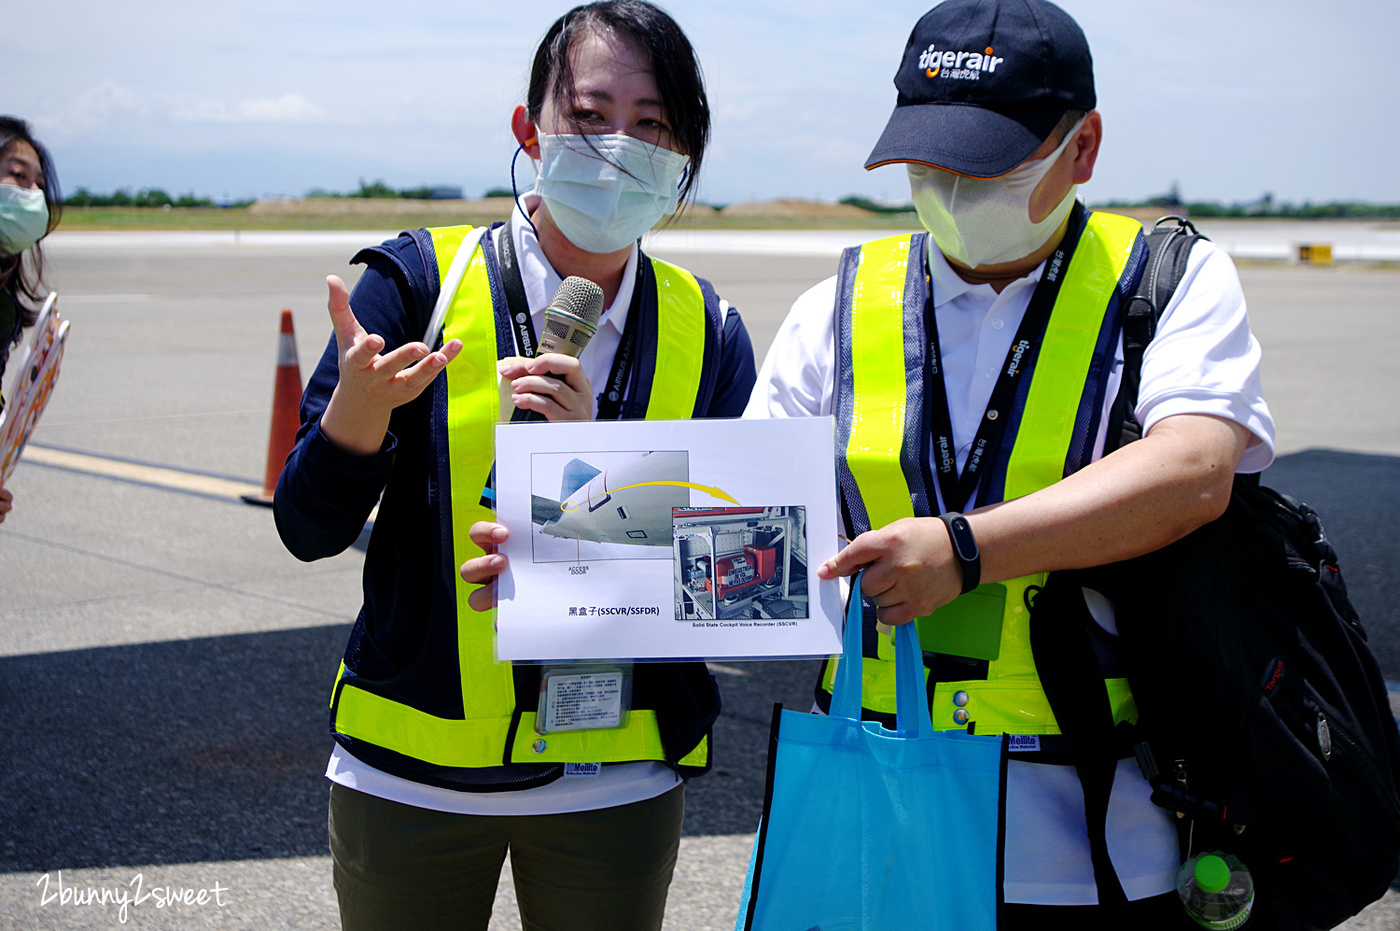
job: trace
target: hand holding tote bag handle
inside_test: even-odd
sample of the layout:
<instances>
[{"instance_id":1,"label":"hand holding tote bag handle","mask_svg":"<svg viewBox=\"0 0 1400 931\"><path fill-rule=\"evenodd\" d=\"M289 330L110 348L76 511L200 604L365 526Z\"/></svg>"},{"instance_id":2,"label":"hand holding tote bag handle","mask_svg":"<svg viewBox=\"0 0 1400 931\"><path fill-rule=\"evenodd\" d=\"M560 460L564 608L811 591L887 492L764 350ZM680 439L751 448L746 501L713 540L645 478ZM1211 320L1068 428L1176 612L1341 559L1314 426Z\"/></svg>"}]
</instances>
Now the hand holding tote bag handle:
<instances>
[{"instance_id":1,"label":"hand holding tote bag handle","mask_svg":"<svg viewBox=\"0 0 1400 931\"><path fill-rule=\"evenodd\" d=\"M894 732L860 718L862 648L860 575L854 579L829 716L778 709L773 723L765 804L735 931L994 931L1000 896L998 857L1004 780L1002 739L933 729L925 695L922 658L913 624L896 628L897 724Z\"/></svg>"},{"instance_id":2,"label":"hand holding tote bag handle","mask_svg":"<svg viewBox=\"0 0 1400 931\"><path fill-rule=\"evenodd\" d=\"M911 623L895 627L897 720L895 735L902 738L926 738L934 735L924 681L922 657L916 629ZM863 648L861 585L864 569L853 580L846 612L847 616L843 634L843 655L837 668L829 716L859 721L861 716Z\"/></svg>"}]
</instances>

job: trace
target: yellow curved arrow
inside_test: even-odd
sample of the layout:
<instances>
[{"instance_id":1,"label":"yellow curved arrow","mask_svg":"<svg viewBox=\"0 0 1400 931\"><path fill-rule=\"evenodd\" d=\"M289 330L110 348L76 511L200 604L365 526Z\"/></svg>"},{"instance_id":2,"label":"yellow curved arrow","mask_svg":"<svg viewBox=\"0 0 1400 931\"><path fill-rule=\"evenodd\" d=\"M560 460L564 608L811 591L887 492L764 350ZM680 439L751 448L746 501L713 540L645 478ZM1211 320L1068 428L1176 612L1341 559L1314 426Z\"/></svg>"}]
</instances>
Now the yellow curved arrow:
<instances>
[{"instance_id":1,"label":"yellow curved arrow","mask_svg":"<svg viewBox=\"0 0 1400 931\"><path fill-rule=\"evenodd\" d=\"M707 486L689 482L668 480L658 480L629 485L609 490L608 495L632 488L656 485L665 485L692 488L704 492L710 496L728 501L738 506L739 502L717 487ZM591 502L594 498L590 498L571 504L567 502L561 502L561 511L568 513Z\"/></svg>"}]
</instances>

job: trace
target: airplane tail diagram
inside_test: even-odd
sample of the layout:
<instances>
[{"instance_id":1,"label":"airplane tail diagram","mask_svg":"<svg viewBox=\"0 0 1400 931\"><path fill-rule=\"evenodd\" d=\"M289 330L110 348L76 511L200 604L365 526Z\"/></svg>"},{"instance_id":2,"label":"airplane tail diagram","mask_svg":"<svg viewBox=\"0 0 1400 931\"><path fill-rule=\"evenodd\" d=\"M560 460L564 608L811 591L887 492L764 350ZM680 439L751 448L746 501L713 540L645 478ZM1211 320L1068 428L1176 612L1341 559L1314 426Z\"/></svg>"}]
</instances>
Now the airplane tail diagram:
<instances>
[{"instance_id":1,"label":"airplane tail diagram","mask_svg":"<svg viewBox=\"0 0 1400 931\"><path fill-rule=\"evenodd\" d=\"M566 500L593 478L600 474L600 470L579 458L573 458L563 469L561 482L560 501Z\"/></svg>"}]
</instances>

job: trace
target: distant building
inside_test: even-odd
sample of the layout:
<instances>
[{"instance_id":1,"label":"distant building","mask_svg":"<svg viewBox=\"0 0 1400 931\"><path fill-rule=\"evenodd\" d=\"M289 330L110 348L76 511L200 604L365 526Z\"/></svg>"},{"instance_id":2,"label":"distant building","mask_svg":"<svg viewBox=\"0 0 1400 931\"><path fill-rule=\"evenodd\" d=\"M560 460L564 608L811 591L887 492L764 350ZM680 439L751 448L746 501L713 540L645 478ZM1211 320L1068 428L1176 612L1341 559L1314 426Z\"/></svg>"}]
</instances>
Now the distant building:
<instances>
[{"instance_id":1,"label":"distant building","mask_svg":"<svg viewBox=\"0 0 1400 931\"><path fill-rule=\"evenodd\" d=\"M463 199L463 190L461 186L441 185L427 187L429 199L436 200L459 200Z\"/></svg>"}]
</instances>

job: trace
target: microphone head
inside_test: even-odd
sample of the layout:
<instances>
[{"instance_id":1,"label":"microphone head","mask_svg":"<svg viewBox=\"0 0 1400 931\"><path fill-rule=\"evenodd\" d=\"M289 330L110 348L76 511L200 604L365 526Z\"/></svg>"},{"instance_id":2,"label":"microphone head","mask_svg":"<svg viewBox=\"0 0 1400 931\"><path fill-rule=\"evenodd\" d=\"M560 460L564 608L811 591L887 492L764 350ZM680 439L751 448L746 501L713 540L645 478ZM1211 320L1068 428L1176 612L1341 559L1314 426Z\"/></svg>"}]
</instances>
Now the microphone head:
<instances>
[{"instance_id":1,"label":"microphone head","mask_svg":"<svg viewBox=\"0 0 1400 931\"><path fill-rule=\"evenodd\" d=\"M564 279L545 312L545 323L538 352L559 352L574 356L579 354L594 333L603 309L604 295L602 288L590 280L577 276L570 276Z\"/></svg>"},{"instance_id":2,"label":"microphone head","mask_svg":"<svg viewBox=\"0 0 1400 931\"><path fill-rule=\"evenodd\" d=\"M592 281L579 276L570 276L564 279L546 311L554 310L574 317L584 324L595 329L603 309L604 293L601 287Z\"/></svg>"}]
</instances>

